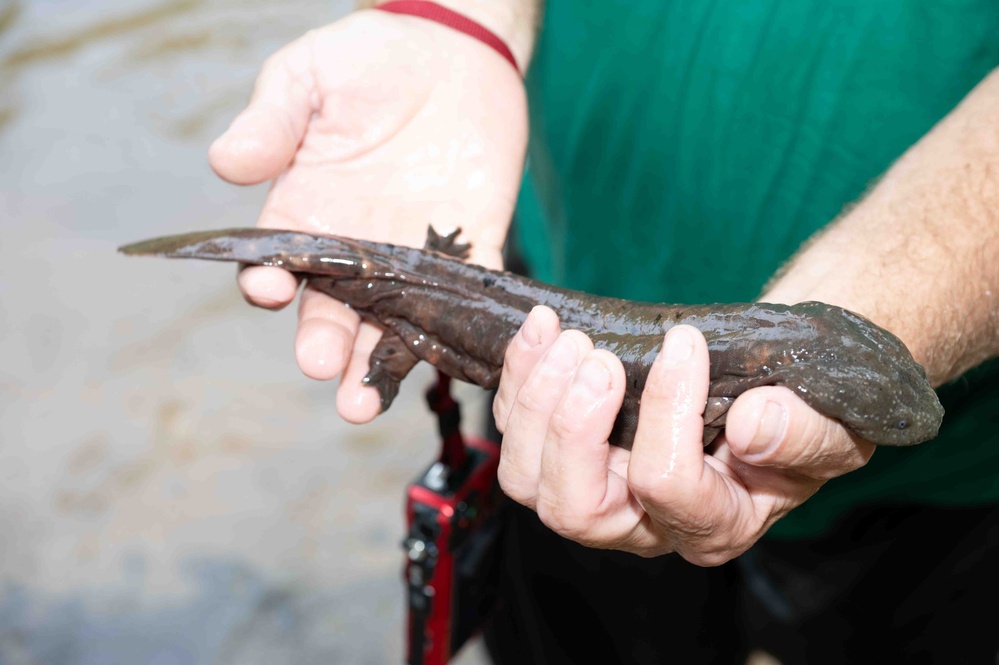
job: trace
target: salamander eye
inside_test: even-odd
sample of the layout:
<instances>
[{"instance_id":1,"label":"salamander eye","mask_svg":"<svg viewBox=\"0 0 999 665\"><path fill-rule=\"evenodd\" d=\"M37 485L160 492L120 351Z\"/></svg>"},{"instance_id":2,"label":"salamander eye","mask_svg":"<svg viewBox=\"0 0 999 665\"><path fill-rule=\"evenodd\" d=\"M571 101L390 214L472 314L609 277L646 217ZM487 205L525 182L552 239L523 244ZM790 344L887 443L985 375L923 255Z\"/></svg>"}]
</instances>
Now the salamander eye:
<instances>
[{"instance_id":1,"label":"salamander eye","mask_svg":"<svg viewBox=\"0 0 999 665\"><path fill-rule=\"evenodd\" d=\"M903 430L908 428L909 424L908 420L904 419L898 420L897 427L899 430Z\"/></svg>"}]
</instances>

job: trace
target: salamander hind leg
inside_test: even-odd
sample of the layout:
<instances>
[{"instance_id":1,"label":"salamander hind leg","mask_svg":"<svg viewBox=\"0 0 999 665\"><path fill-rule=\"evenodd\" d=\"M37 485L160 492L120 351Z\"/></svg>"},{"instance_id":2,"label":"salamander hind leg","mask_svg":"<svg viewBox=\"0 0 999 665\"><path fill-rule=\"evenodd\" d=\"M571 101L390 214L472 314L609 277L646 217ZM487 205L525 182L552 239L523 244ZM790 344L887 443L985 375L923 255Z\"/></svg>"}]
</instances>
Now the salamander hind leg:
<instances>
[{"instance_id":1,"label":"salamander hind leg","mask_svg":"<svg viewBox=\"0 0 999 665\"><path fill-rule=\"evenodd\" d=\"M468 257L471 245L466 243L458 243L457 238L461 232L460 226L448 234L440 235L432 226L428 226L428 233L424 248L431 251L435 251L443 254L457 258L464 259Z\"/></svg>"},{"instance_id":2,"label":"salamander hind leg","mask_svg":"<svg viewBox=\"0 0 999 665\"><path fill-rule=\"evenodd\" d=\"M379 393L381 404L381 411L385 412L389 407L398 393L401 381L419 361L418 357L414 355L405 341L392 331L386 330L372 351L370 358L370 368L368 373L362 381L367 386L374 387Z\"/></svg>"},{"instance_id":3,"label":"salamander hind leg","mask_svg":"<svg viewBox=\"0 0 999 665\"><path fill-rule=\"evenodd\" d=\"M390 330L407 343L407 350L451 377L487 388L496 387L501 369L452 347L441 339L404 319L398 318L388 318L381 320Z\"/></svg>"}]
</instances>

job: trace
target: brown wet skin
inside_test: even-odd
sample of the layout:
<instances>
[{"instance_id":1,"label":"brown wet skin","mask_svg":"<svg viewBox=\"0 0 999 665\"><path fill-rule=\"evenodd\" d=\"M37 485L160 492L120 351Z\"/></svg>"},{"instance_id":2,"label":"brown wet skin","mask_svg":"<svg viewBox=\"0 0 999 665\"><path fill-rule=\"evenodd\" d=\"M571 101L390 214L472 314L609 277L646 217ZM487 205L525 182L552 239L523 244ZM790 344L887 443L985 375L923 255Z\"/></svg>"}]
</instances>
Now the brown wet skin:
<instances>
[{"instance_id":1,"label":"brown wet skin","mask_svg":"<svg viewBox=\"0 0 999 665\"><path fill-rule=\"evenodd\" d=\"M710 443L723 428L728 409L737 396L756 386L786 385L818 412L836 419L855 434L878 445L907 446L936 437L944 411L923 370L898 338L862 317L841 308L811 301L791 306L760 303L699 305L693 306L646 303L590 295L553 286L506 272L490 270L461 261L468 247L454 243L457 232L443 237L431 230L424 250L339 237L260 229L230 229L152 239L120 248L126 254L206 259L276 266L307 275L310 285L351 306L365 319L386 328L371 357L371 369L364 381L378 390L385 410L398 392L399 384L417 362L425 360L452 377L492 389L498 384L506 347L534 305L547 305L559 315L563 329L577 329L589 335L596 347L612 351L623 363L627 378L626 394L610 442L628 448L634 438L641 395L653 359L659 353L666 330L685 323L699 329L707 339L711 367L709 397L705 412L705 444Z\"/></svg>"}]
</instances>

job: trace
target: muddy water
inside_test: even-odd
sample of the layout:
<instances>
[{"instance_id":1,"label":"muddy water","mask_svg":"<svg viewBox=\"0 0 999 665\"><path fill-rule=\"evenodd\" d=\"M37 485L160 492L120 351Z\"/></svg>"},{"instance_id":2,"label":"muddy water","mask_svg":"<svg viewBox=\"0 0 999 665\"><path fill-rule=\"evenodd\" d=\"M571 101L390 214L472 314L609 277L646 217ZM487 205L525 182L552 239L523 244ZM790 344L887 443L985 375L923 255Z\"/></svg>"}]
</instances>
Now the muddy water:
<instances>
[{"instance_id":1,"label":"muddy water","mask_svg":"<svg viewBox=\"0 0 999 665\"><path fill-rule=\"evenodd\" d=\"M0 438L0 664L167 663L401 663L403 594L400 580L403 488L435 453L433 425L418 396L430 372L411 378L390 414L364 427L346 426L334 414L334 384L309 381L296 370L292 356L293 312L269 313L247 308L235 291L229 266L128 261L113 252L123 242L187 229L246 225L254 222L264 188L239 189L217 181L206 164L206 147L244 105L261 62L282 44L347 12L347 3L165 0L0 2ZM485 661L474 647L461 658L466 665ZM462 391L467 404L476 406L479 393Z\"/></svg>"}]
</instances>

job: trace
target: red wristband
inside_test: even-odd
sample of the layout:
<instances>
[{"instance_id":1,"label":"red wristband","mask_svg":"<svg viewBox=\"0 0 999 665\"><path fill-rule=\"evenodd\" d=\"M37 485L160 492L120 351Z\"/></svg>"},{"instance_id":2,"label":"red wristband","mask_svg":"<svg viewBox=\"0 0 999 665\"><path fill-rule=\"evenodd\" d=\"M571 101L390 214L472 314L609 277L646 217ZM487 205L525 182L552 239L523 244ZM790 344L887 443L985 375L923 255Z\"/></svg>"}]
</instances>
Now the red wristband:
<instances>
[{"instance_id":1,"label":"red wristband","mask_svg":"<svg viewBox=\"0 0 999 665\"><path fill-rule=\"evenodd\" d=\"M374 7L376 9L393 13L420 17L449 27L472 37L491 47L509 62L520 75L520 70L512 53L506 43L494 33L480 24L459 13L428 0L394 0Z\"/></svg>"}]
</instances>

